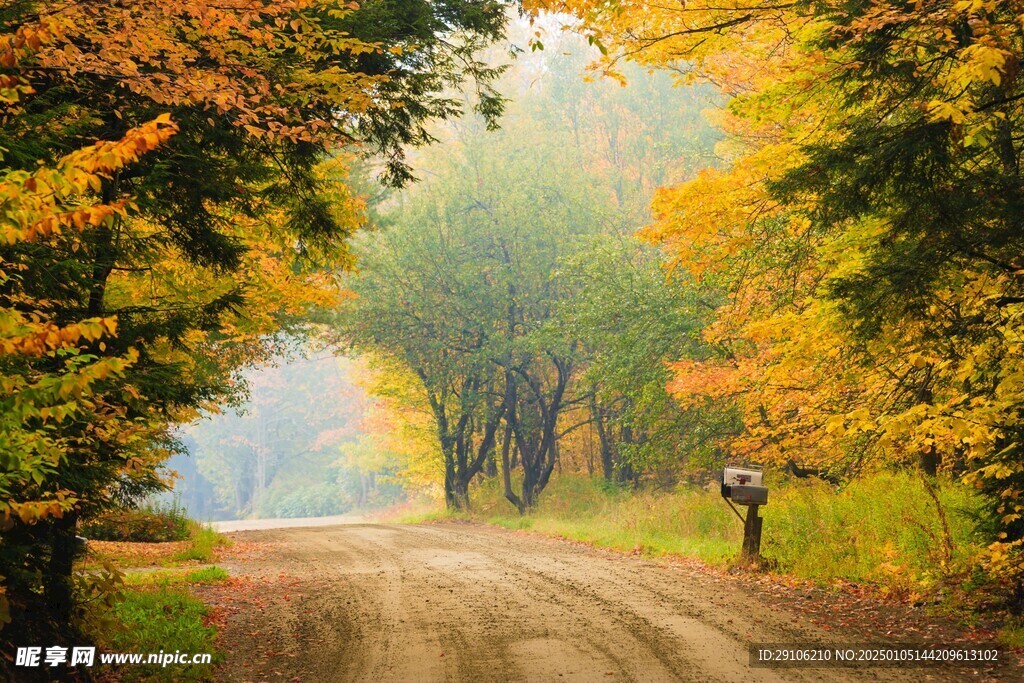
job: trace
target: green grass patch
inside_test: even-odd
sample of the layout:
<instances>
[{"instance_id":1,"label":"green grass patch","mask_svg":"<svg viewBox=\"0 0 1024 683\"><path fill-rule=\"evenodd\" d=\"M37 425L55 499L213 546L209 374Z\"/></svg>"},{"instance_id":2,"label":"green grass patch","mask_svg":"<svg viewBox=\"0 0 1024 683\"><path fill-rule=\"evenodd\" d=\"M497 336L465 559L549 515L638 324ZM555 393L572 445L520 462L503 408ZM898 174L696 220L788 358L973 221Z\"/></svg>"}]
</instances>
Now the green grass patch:
<instances>
[{"instance_id":1,"label":"green grass patch","mask_svg":"<svg viewBox=\"0 0 1024 683\"><path fill-rule=\"evenodd\" d=\"M90 544L88 554L79 561L78 568L85 570L97 570L108 564L123 569L146 567L158 567L173 568L195 563L211 564L217 560L217 549L231 545L229 540L209 527L190 520L188 526L190 536L187 540L170 543L131 543L107 544L97 541Z\"/></svg>"},{"instance_id":2,"label":"green grass patch","mask_svg":"<svg viewBox=\"0 0 1024 683\"><path fill-rule=\"evenodd\" d=\"M617 550L629 552L637 551L654 556L671 554L693 556L711 564L725 564L735 555L740 542L742 529L734 514L717 495L710 495L700 489L681 489L671 492L633 492L605 484L603 480L565 476L552 481L543 495L537 510L523 517L504 499L497 482L487 482L475 491L473 517L508 529L524 529Z\"/></svg>"},{"instance_id":3,"label":"green grass patch","mask_svg":"<svg viewBox=\"0 0 1024 683\"><path fill-rule=\"evenodd\" d=\"M231 545L227 538L215 531L211 527L194 522L190 522L191 532L188 546L183 550L173 555L171 559L175 561L190 561L211 562L215 560L215 549Z\"/></svg>"},{"instance_id":4,"label":"green grass patch","mask_svg":"<svg viewBox=\"0 0 1024 683\"><path fill-rule=\"evenodd\" d=\"M185 584L190 585L210 585L218 583L229 578L227 571L220 567L211 566L191 571L173 570L161 570L129 572L125 574L124 582L126 586L142 586L149 585L168 586Z\"/></svg>"},{"instance_id":5,"label":"green grass patch","mask_svg":"<svg viewBox=\"0 0 1024 683\"><path fill-rule=\"evenodd\" d=\"M228 540L207 526L186 519L187 542L167 543L146 542L95 544L99 548L81 562L80 568L85 570L108 563L126 569L123 589L114 594L115 601L111 607L107 601L97 602L88 621L102 652L142 654L144 658L150 654L211 654L215 664L220 658L214 647L215 627L208 624L208 607L191 592L191 587L218 583L229 578L228 572L219 566L191 567L183 564L196 561L209 562L214 559L216 549L228 544ZM117 680L136 681L205 681L214 679L214 666L210 664L185 665L181 664L125 664L117 667Z\"/></svg>"},{"instance_id":6,"label":"green grass patch","mask_svg":"<svg viewBox=\"0 0 1024 683\"><path fill-rule=\"evenodd\" d=\"M1019 617L1014 621L1006 625L998 632L998 639L1001 645L1008 648L1018 650L1024 649L1024 622Z\"/></svg>"},{"instance_id":7,"label":"green grass patch","mask_svg":"<svg viewBox=\"0 0 1024 683\"><path fill-rule=\"evenodd\" d=\"M824 580L838 579L879 584L890 589L914 593L931 588L946 577L964 571L985 542L975 523L982 516L983 502L973 491L955 482L939 481L930 490L919 475L904 473L880 473L855 481L838 491L818 480L793 482L777 488L764 511L763 553L777 562L780 569L805 578Z\"/></svg>"},{"instance_id":8,"label":"green grass patch","mask_svg":"<svg viewBox=\"0 0 1024 683\"><path fill-rule=\"evenodd\" d=\"M436 522L460 517L460 515L449 512L443 508L432 508L434 509L419 510L409 513L401 514L389 521L402 524L412 524ZM462 517L467 517L463 514Z\"/></svg>"},{"instance_id":9,"label":"green grass patch","mask_svg":"<svg viewBox=\"0 0 1024 683\"><path fill-rule=\"evenodd\" d=\"M102 650L112 652L139 653L146 655L150 653L211 653L215 664L220 658L214 647L216 628L204 624L209 609L203 602L189 593L187 588L170 585L161 585L127 589L111 611L116 625L103 634ZM165 667L157 665L124 665L119 667L118 674L121 680L191 681L213 680L213 664L195 665L172 664Z\"/></svg>"}]
</instances>

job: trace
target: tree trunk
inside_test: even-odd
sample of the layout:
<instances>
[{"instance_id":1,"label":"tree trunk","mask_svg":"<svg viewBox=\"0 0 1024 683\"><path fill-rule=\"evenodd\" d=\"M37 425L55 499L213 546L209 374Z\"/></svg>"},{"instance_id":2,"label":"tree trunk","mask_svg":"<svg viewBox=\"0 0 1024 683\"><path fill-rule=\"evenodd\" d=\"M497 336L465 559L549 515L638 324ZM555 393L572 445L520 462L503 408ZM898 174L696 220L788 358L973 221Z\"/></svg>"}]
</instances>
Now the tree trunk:
<instances>
[{"instance_id":1,"label":"tree trunk","mask_svg":"<svg viewBox=\"0 0 1024 683\"><path fill-rule=\"evenodd\" d=\"M923 473L929 477L933 477L937 476L939 467L941 463L941 456L934 447L928 447L920 452L919 457L919 465Z\"/></svg>"},{"instance_id":2,"label":"tree trunk","mask_svg":"<svg viewBox=\"0 0 1024 683\"><path fill-rule=\"evenodd\" d=\"M456 472L455 461L453 449L442 446L442 451L444 455L445 465L445 473L444 486L446 505L449 510L454 511L458 511L462 510L463 499L460 496L458 480Z\"/></svg>"},{"instance_id":3,"label":"tree trunk","mask_svg":"<svg viewBox=\"0 0 1024 683\"><path fill-rule=\"evenodd\" d=\"M502 446L501 456L502 468L502 476L505 498L515 506L520 515L525 514L525 507L521 499L516 494L513 489L511 477L510 453L512 442L512 425L508 423L505 430Z\"/></svg>"},{"instance_id":4,"label":"tree trunk","mask_svg":"<svg viewBox=\"0 0 1024 683\"><path fill-rule=\"evenodd\" d=\"M625 461L621 459L617 464L616 480L621 483L636 483L637 476L631 462ZM631 427L627 426L622 426L620 439L623 444L635 444L633 431Z\"/></svg>"},{"instance_id":5,"label":"tree trunk","mask_svg":"<svg viewBox=\"0 0 1024 683\"><path fill-rule=\"evenodd\" d=\"M360 473L360 491L357 502L357 507L363 508L367 505L369 493L369 484L368 477L365 473Z\"/></svg>"},{"instance_id":6,"label":"tree trunk","mask_svg":"<svg viewBox=\"0 0 1024 683\"><path fill-rule=\"evenodd\" d=\"M516 410L509 415L522 462L523 476L520 498L524 507L529 510L536 506L539 496L549 481L557 461L557 424L571 370L570 362L551 356L557 375L555 383L546 397L541 382L521 369L516 370L530 391L525 402L536 422L539 433L530 438L525 432L525 426L521 418L524 401L516 401Z\"/></svg>"},{"instance_id":7,"label":"tree trunk","mask_svg":"<svg viewBox=\"0 0 1024 683\"><path fill-rule=\"evenodd\" d=\"M460 511L470 511L470 502L468 490L468 483L457 479L453 492L453 497L454 509Z\"/></svg>"},{"instance_id":8,"label":"tree trunk","mask_svg":"<svg viewBox=\"0 0 1024 683\"><path fill-rule=\"evenodd\" d=\"M603 475L606 481L612 481L614 474L614 448L605 421L607 417L605 410L598 405L596 396L592 396L590 405L592 417L595 421L596 428L599 439L602 470Z\"/></svg>"},{"instance_id":9,"label":"tree trunk","mask_svg":"<svg viewBox=\"0 0 1024 683\"><path fill-rule=\"evenodd\" d=\"M497 461L495 450L491 449L490 453L485 461L484 474L488 479L492 479L497 476L498 472Z\"/></svg>"},{"instance_id":10,"label":"tree trunk","mask_svg":"<svg viewBox=\"0 0 1024 683\"><path fill-rule=\"evenodd\" d=\"M44 579L44 589L47 601L56 619L66 626L70 621L74 611L73 574L73 564L77 542L76 533L78 514L72 510L53 522L51 529L51 552L47 575ZM112 227L99 226L96 231L95 251L86 306L89 317L98 317L105 314L105 293L108 280L114 266L117 254L114 244L114 231L118 225L116 221ZM102 192L103 203L112 203L116 196L116 179L112 182L105 182Z\"/></svg>"},{"instance_id":11,"label":"tree trunk","mask_svg":"<svg viewBox=\"0 0 1024 683\"><path fill-rule=\"evenodd\" d=\"M53 523L48 582L46 586L47 601L57 619L66 623L70 620L73 614L73 599L72 574L76 540L77 515L69 512Z\"/></svg>"}]
</instances>

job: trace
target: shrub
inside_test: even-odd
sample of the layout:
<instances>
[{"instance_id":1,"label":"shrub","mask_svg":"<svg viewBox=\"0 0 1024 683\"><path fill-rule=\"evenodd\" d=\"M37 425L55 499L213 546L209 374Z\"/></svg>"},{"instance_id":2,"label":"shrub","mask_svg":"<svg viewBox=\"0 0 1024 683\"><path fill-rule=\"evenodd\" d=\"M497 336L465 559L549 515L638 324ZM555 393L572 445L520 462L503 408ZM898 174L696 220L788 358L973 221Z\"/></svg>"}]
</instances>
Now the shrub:
<instances>
[{"instance_id":1,"label":"shrub","mask_svg":"<svg viewBox=\"0 0 1024 683\"><path fill-rule=\"evenodd\" d=\"M293 518L326 516L343 514L351 510L351 505L334 482L323 482L317 483L291 479L273 483L258 500L256 504L256 516L271 518Z\"/></svg>"},{"instance_id":2,"label":"shrub","mask_svg":"<svg viewBox=\"0 0 1024 683\"><path fill-rule=\"evenodd\" d=\"M87 538L104 541L139 542L164 542L186 540L189 536L189 521L184 512L176 503L165 506L147 506L136 509L125 509L109 511L84 522L80 529L80 533Z\"/></svg>"}]
</instances>

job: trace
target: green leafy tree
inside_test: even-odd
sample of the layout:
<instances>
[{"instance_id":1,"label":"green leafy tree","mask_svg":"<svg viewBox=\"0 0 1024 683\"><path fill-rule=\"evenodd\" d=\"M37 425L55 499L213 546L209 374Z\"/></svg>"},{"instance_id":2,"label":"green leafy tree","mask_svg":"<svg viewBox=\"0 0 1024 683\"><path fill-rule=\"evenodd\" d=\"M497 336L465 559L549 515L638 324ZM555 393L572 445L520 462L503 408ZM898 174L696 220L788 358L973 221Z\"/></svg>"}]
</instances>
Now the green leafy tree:
<instances>
[{"instance_id":1,"label":"green leafy tree","mask_svg":"<svg viewBox=\"0 0 1024 683\"><path fill-rule=\"evenodd\" d=\"M618 84L587 85L582 80L580 56L551 56L545 52L522 57L504 84L515 95L501 132L488 134L483 123L470 121L446 128L445 158L424 153L421 164L434 172L416 191L395 199L383 213L381 230L360 246L360 273L350 283L356 295L345 328L364 349L398 360L419 377L429 397L445 462L445 492L450 507L467 505L469 482L479 474L502 474L506 498L522 512L534 507L559 463L559 446L566 435L593 422L587 411L599 410L608 456L620 464L654 462L652 454L668 447L669 424L683 412L666 400L662 362L670 350L682 348L694 322L670 315L647 345L629 349L612 339L645 314L644 326L656 325L654 307L678 302L653 257L644 263L644 286L632 292L619 274L640 267L628 249L605 253L592 247L596 235L622 238L647 218L643 198L663 177L685 172L670 168L670 151L705 155L714 138L708 134L695 140L683 131L695 127L700 97L694 90L672 90L668 79L657 78L625 94ZM654 362L633 385L596 382L596 376L616 363L636 369ZM674 108L686 113L685 123L664 140L658 130ZM581 372L599 356L621 354L590 374L589 383L581 383ZM653 292L658 298L635 312L625 310ZM587 52L581 43L568 39L562 47ZM618 325L598 320L603 313L621 318ZM639 401L626 421L623 406ZM645 105L656 94L660 100L656 108ZM658 406L643 391L658 395ZM660 428L663 439L650 438Z\"/></svg>"},{"instance_id":2,"label":"green leafy tree","mask_svg":"<svg viewBox=\"0 0 1024 683\"><path fill-rule=\"evenodd\" d=\"M357 342L378 353L398 358L421 379L434 414L445 465L446 498L453 508L467 505L469 481L485 468L499 440L502 423L506 426L502 451L507 455L513 444L523 469L523 488L516 505L531 507L551 476L557 455L557 429L574 367L575 342L563 338L550 325L555 300L568 294L556 271L560 256L571 251L581 234L601 229L603 219L587 193L588 181L570 161L550 147L512 148L526 131L511 122L512 129L495 134L470 130L460 142L461 154L407 198L406 205L389 216L389 224L368 240L360 252L360 274L351 283L356 296L348 327Z\"/></svg>"},{"instance_id":3,"label":"green leafy tree","mask_svg":"<svg viewBox=\"0 0 1024 683\"><path fill-rule=\"evenodd\" d=\"M680 275L665 272L658 252L627 237L611 236L594 239L587 249L567 260L564 266L579 295L561 305L558 323L569 335L580 340L583 368L580 391L588 394L588 408L599 442L603 476L609 480L638 482L645 473L654 472L671 482L683 471L699 472L719 463L720 456L713 437L738 426L727 408L713 406L684 410L666 389L672 375L669 364L682 357L701 358L710 352L699 333L718 303L713 288L697 286Z\"/></svg>"}]
</instances>

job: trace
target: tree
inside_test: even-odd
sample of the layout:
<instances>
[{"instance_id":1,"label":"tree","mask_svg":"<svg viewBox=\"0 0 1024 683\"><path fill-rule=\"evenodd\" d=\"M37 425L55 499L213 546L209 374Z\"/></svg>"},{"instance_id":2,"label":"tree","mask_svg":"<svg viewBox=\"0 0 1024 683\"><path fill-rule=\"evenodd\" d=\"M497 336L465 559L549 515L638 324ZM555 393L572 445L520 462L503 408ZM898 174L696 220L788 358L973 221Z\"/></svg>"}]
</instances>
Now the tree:
<instances>
[{"instance_id":1,"label":"tree","mask_svg":"<svg viewBox=\"0 0 1024 683\"><path fill-rule=\"evenodd\" d=\"M460 509L468 505L468 483L483 467L504 409L494 397L498 373L485 356L488 334L485 303L473 296L480 292L471 252L450 241L458 238L428 209L404 222L373 240L372 247L361 254L359 277L351 284L356 297L346 328L359 345L386 358L393 358L418 379L434 422L437 443L443 459L445 499L450 507ZM475 443L483 422L484 435Z\"/></svg>"},{"instance_id":2,"label":"tree","mask_svg":"<svg viewBox=\"0 0 1024 683\"><path fill-rule=\"evenodd\" d=\"M564 4L607 49L606 68L625 56L651 66L677 67L681 57L691 61L695 77L712 79L733 97L721 121L729 134L729 169L704 171L698 179L660 191L648 237L666 247L674 263L720 283L730 294L704 337L722 351L716 359L679 362L671 388L685 404L710 398L735 401L744 415L745 431L726 444L736 452L772 463L804 458L848 476L869 467L913 464L928 478L944 470L990 493L993 521L988 567L1017 585L1011 603L1024 606L1024 506L1020 500L1019 365L1020 144L1022 113L1018 71L1022 41L1018 2L869 2L775 5L753 1L728 6L699 2L680 9L641 2L611 6L585 1Z\"/></svg>"},{"instance_id":3,"label":"tree","mask_svg":"<svg viewBox=\"0 0 1024 683\"><path fill-rule=\"evenodd\" d=\"M666 389L672 374L668 364L681 358L704 359L712 352L700 339L700 331L719 303L715 291L697 287L680 273L665 274L658 252L628 237L601 237L563 264L579 295L562 304L557 323L581 343L582 374L580 380L589 395L588 411L598 437L603 475L608 480L637 482L646 472L656 472L662 480L673 480L686 469L695 474L719 463L714 441L736 428L731 411L710 406L683 410Z\"/></svg>"},{"instance_id":4,"label":"tree","mask_svg":"<svg viewBox=\"0 0 1024 683\"><path fill-rule=\"evenodd\" d=\"M487 86L496 73L471 58L475 48L501 34L505 19L501 6L454 1L378 0L363 7L326 0L242 0L135 3L116 0L58 2L17 0L0 7L0 136L7 171L35 173L39 162L51 168L69 153L96 140L106 142L86 184L72 187L95 212L58 214L54 221L80 220L78 237L63 233L41 240L8 239L0 248L5 273L16 273L0 284L13 309L24 315L46 303L46 319L69 332L57 358L51 355L21 356L16 376L42 378L92 367L109 369L101 408L45 426L58 445L59 466L39 473L48 492L65 492L62 517L40 525L17 520L5 533L4 574L11 589L12 566L40 570L18 588L27 600L39 595L33 580L49 585L57 611L50 627L67 629L72 606L68 590L76 519L163 485L154 474L157 464L175 449L169 426L195 418L200 409L239 396L238 369L273 355L272 335L335 303L340 293L334 271L350 264L345 241L362 223L362 203L343 182L351 154L376 153L384 159L384 179L397 184L411 177L403 156L407 146L431 141L423 122L459 114L458 101L435 94L470 77L479 84L479 109L493 121L501 106ZM160 129L170 112L178 132L172 141L147 128L140 142L133 132L152 119ZM147 150L165 141L161 153L114 164L122 144ZM5 403L4 424L16 422L20 408ZM87 336L71 337L75 324L86 324ZM4 637L26 626L17 623L4 629ZM19 610L26 621L44 611ZM122 473L133 468L147 476L129 477Z\"/></svg>"},{"instance_id":5,"label":"tree","mask_svg":"<svg viewBox=\"0 0 1024 683\"><path fill-rule=\"evenodd\" d=\"M34 298L26 288L27 268L16 262L3 261L0 271L0 409L0 527L5 532L0 550L4 571L0 607L0 624L14 621L23 629L26 616L70 614L72 600L69 565L70 551L45 556L33 552L39 528L62 525L74 510L91 511L110 503L114 482L149 484L151 462L140 443L154 428L145 416L132 417L118 405L126 371L140 358L137 349L128 346L122 353L101 355L118 330L114 317L96 317L68 321L52 303ZM55 243L78 245L87 233L128 212L126 203L98 204L88 200L90 188L169 139L177 127L166 117L131 131L117 143L99 143L64 157L55 168L7 172L0 181L0 228L5 246L28 248ZM69 469L71 453L90 454L75 464L75 480L68 481L62 474ZM37 592L39 575L45 576L43 596Z\"/></svg>"},{"instance_id":6,"label":"tree","mask_svg":"<svg viewBox=\"0 0 1024 683\"><path fill-rule=\"evenodd\" d=\"M624 467L668 462L664 454L679 411L667 397L661 365L648 374L645 362L660 363L666 350L686 345L672 336L687 329L673 316L650 346L628 347L617 337L645 310L645 324L656 325L652 304L626 311L654 291L660 303L673 298L654 257L644 262L641 290L632 289L626 276L639 267L631 249L601 251L643 222L648 214L642 198L654 179L685 176L685 163L670 169L670 154L704 156L714 136L691 136L699 95L687 89L673 90L667 78L653 78L626 92L617 83L583 84L580 59L561 51L590 49L579 41L566 40L555 57L543 52L522 57L505 81L505 91L517 94L501 133L486 134L484 125L471 121L446 127L445 158L423 154L421 164L436 171L421 187L396 200L383 213L381 230L360 247L360 272L351 283L356 296L347 326L361 350L393 359L419 379L438 430L437 443L444 454L449 505L462 506L473 476L502 474L506 498L523 513L534 507L559 464L564 437L595 424L590 407L597 400L607 453ZM614 364L644 369L648 382L612 384L598 378ZM671 111L683 111L686 124L662 138L659 127ZM657 407L640 394L661 392ZM665 440L651 437L660 428ZM623 407L637 399L636 410Z\"/></svg>"},{"instance_id":7,"label":"tree","mask_svg":"<svg viewBox=\"0 0 1024 683\"><path fill-rule=\"evenodd\" d=\"M453 158L436 180L426 181L360 251L360 273L350 284L356 296L347 326L357 343L377 354L397 359L420 379L434 417L438 443L444 459L446 500L451 507L462 508L468 503L468 484L494 454L503 421L506 427L502 452L507 455L513 439L524 474L522 492L514 497L522 508L532 507L550 477L557 456L556 429L574 366L574 343L559 338L546 323L552 318L553 302L568 294L554 270L562 253L570 251L578 233L600 229L601 218L586 196L587 181L573 165L545 150L513 153L508 146L520 131L497 134L468 130L462 158ZM494 154L496 143L509 150L507 158Z\"/></svg>"},{"instance_id":8,"label":"tree","mask_svg":"<svg viewBox=\"0 0 1024 683\"><path fill-rule=\"evenodd\" d=\"M1017 576L1016 609L1024 609L1024 502L1016 491L1024 477L1020 461L1023 434L1016 423L1023 397L1014 378L1022 361L1016 341L1022 298L1019 255L1024 244L1021 213L1024 197L1020 168L1024 89L1016 72L1024 52L1019 3L957 2L929 11L906 12L898 3L820 9L819 17L835 28L817 41L824 49L842 55L848 68L834 74L830 84L843 97L842 138L805 145L805 159L768 188L817 233L845 224L858 239L858 266L837 274L828 284L827 294L851 322L853 340L899 342L913 329L912 368L897 382L906 398L887 414L878 415L873 430L885 442L916 452L924 472L934 475L942 463L949 469L970 468L968 478L993 496L993 511L1002 524L1001 542L993 548L993 563Z\"/></svg>"}]
</instances>

